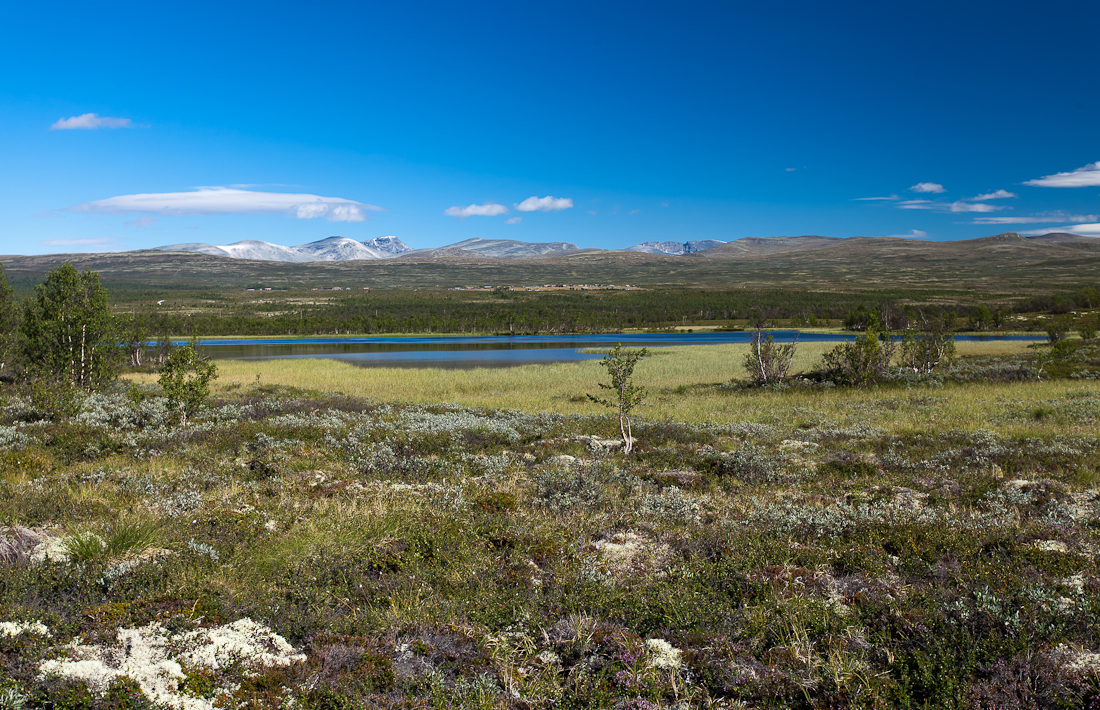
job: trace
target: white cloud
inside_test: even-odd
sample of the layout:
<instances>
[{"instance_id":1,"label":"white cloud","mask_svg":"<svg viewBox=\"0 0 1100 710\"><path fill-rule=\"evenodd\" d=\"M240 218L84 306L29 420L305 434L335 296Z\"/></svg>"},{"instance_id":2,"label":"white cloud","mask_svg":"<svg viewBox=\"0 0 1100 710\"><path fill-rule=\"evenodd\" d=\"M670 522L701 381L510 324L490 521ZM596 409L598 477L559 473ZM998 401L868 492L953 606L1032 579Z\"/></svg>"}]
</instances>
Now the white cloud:
<instances>
[{"instance_id":1,"label":"white cloud","mask_svg":"<svg viewBox=\"0 0 1100 710\"><path fill-rule=\"evenodd\" d=\"M787 172L793 172L797 170L797 168L792 167L784 169Z\"/></svg>"},{"instance_id":2,"label":"white cloud","mask_svg":"<svg viewBox=\"0 0 1100 710\"><path fill-rule=\"evenodd\" d=\"M444 212L445 215L455 217L461 220L471 216L495 216L507 213L508 209L504 205L487 202L481 205L472 204L465 207L454 206L447 208Z\"/></svg>"},{"instance_id":3,"label":"white cloud","mask_svg":"<svg viewBox=\"0 0 1100 710\"><path fill-rule=\"evenodd\" d=\"M999 189L993 192L981 194L971 198L965 198L971 201L982 201L996 199L1015 198L1019 196L1015 194L1002 189Z\"/></svg>"},{"instance_id":4,"label":"white cloud","mask_svg":"<svg viewBox=\"0 0 1100 710\"><path fill-rule=\"evenodd\" d=\"M593 209L587 211L588 213L589 214L593 216L597 216L597 211Z\"/></svg>"},{"instance_id":5,"label":"white cloud","mask_svg":"<svg viewBox=\"0 0 1100 710\"><path fill-rule=\"evenodd\" d=\"M157 222L156 218L146 216L122 223L126 226L142 227L140 228L148 227Z\"/></svg>"},{"instance_id":6,"label":"white cloud","mask_svg":"<svg viewBox=\"0 0 1100 710\"><path fill-rule=\"evenodd\" d=\"M522 218L521 216L517 216L517 217L510 218L506 220L506 224L518 224L522 222Z\"/></svg>"},{"instance_id":7,"label":"white cloud","mask_svg":"<svg viewBox=\"0 0 1100 710\"><path fill-rule=\"evenodd\" d=\"M114 197L73 206L69 210L103 214L148 213L169 216L250 214L284 214L295 219L310 219L324 217L333 222L361 222L367 218L367 211L383 211L380 207L342 198L303 194L261 192L221 187L201 187L191 192L137 194Z\"/></svg>"},{"instance_id":8,"label":"white cloud","mask_svg":"<svg viewBox=\"0 0 1100 710\"><path fill-rule=\"evenodd\" d=\"M894 194L893 195L885 196L872 197L852 198L856 201L896 201L900 199L898 195Z\"/></svg>"},{"instance_id":9,"label":"white cloud","mask_svg":"<svg viewBox=\"0 0 1100 710\"><path fill-rule=\"evenodd\" d=\"M1042 235L1057 232L1077 234L1081 236L1100 237L1100 223L1092 223L1090 224L1083 224L1026 231L1020 233L1026 235Z\"/></svg>"},{"instance_id":10,"label":"white cloud","mask_svg":"<svg viewBox=\"0 0 1100 710\"><path fill-rule=\"evenodd\" d=\"M945 192L945 188L940 184L929 182L922 182L914 185L909 188L910 191L918 193L933 193L937 194Z\"/></svg>"},{"instance_id":11,"label":"white cloud","mask_svg":"<svg viewBox=\"0 0 1100 710\"><path fill-rule=\"evenodd\" d=\"M517 210L524 212L541 211L545 212L550 211L559 211L573 207L573 202L571 198L557 198L550 196L539 198L533 195L515 206Z\"/></svg>"},{"instance_id":12,"label":"white cloud","mask_svg":"<svg viewBox=\"0 0 1100 710\"><path fill-rule=\"evenodd\" d=\"M1004 209L1003 206L992 205L983 203L978 203L974 204L961 201L956 201L950 205L950 211L953 213L967 212L980 213L985 213L997 211Z\"/></svg>"},{"instance_id":13,"label":"white cloud","mask_svg":"<svg viewBox=\"0 0 1100 710\"><path fill-rule=\"evenodd\" d=\"M929 236L927 232L921 230L913 229L905 234L900 234L886 235L892 238L915 239L925 239Z\"/></svg>"},{"instance_id":14,"label":"white cloud","mask_svg":"<svg viewBox=\"0 0 1100 710\"><path fill-rule=\"evenodd\" d=\"M897 207L900 209L921 210L927 210L936 209L939 205L936 203L929 200L907 200L898 203Z\"/></svg>"},{"instance_id":15,"label":"white cloud","mask_svg":"<svg viewBox=\"0 0 1100 710\"><path fill-rule=\"evenodd\" d=\"M45 246L58 247L71 247L98 248L102 249L112 247L117 244L120 240L115 238L60 238L41 240L39 243Z\"/></svg>"},{"instance_id":16,"label":"white cloud","mask_svg":"<svg viewBox=\"0 0 1100 710\"><path fill-rule=\"evenodd\" d=\"M1100 221L1100 216L1094 215L1075 215L1059 212L1041 213L1036 215L1024 216L980 217L974 219L970 224L983 224L987 225L1002 224L1020 224L1066 222L1073 222L1082 223Z\"/></svg>"},{"instance_id":17,"label":"white cloud","mask_svg":"<svg viewBox=\"0 0 1100 710\"><path fill-rule=\"evenodd\" d=\"M1070 172L1059 173L1024 182L1023 185L1046 187L1060 187L1064 188L1081 187L1091 187L1100 186L1100 160L1095 163L1089 164Z\"/></svg>"},{"instance_id":18,"label":"white cloud","mask_svg":"<svg viewBox=\"0 0 1100 710\"><path fill-rule=\"evenodd\" d=\"M50 130L96 129L101 128L130 128L134 127L130 118L101 117L94 113L87 113L83 115L60 119L50 126Z\"/></svg>"},{"instance_id":19,"label":"white cloud","mask_svg":"<svg viewBox=\"0 0 1100 710\"><path fill-rule=\"evenodd\" d=\"M641 209L632 209L634 210L630 210L629 214L637 214L641 213Z\"/></svg>"}]
</instances>

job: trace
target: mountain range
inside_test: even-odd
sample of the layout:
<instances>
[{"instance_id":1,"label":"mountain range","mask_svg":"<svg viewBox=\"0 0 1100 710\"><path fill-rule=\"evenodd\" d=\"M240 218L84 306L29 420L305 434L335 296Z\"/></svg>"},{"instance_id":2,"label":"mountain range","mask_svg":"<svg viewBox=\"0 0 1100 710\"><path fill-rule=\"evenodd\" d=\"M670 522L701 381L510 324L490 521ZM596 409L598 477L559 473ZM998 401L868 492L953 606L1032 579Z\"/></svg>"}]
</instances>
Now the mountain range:
<instances>
[{"instance_id":1,"label":"mountain range","mask_svg":"<svg viewBox=\"0 0 1100 710\"><path fill-rule=\"evenodd\" d=\"M813 252L823 258L846 258L847 253L873 247L874 253L910 253L941 252L948 248L937 242L887 237L863 237L843 238L812 235L796 236L748 237L728 242L718 240L676 241L650 241L617 251L582 249L569 242L532 243L515 240L473 238L438 248L415 249L394 236L383 236L361 242L343 236L335 236L298 246L284 246L257 240L246 240L223 246L197 243L178 244L158 247L160 251L198 253L244 260L285 262L293 263L393 259L418 261L460 257L471 259L534 259L555 258L599 252L607 254L630 252L653 255L692 258L757 258L771 256L787 256L803 252ZM1062 233L1032 236L1007 233L978 240L966 240L978 244L1001 244L1008 242L1018 245L1045 243L1068 245L1079 243L1100 243L1094 238Z\"/></svg>"},{"instance_id":2,"label":"mountain range","mask_svg":"<svg viewBox=\"0 0 1100 710\"><path fill-rule=\"evenodd\" d=\"M234 258L267 261L294 262L365 260L392 258L414 250L395 236L384 236L361 242L343 236L334 236L304 245L288 247L257 240L246 240L223 246L198 243L187 243L157 247L162 251L186 251Z\"/></svg>"},{"instance_id":3,"label":"mountain range","mask_svg":"<svg viewBox=\"0 0 1100 710\"><path fill-rule=\"evenodd\" d=\"M627 251L678 256L708 250L727 243L717 240L700 240L681 243L673 241L652 241L628 247Z\"/></svg>"},{"instance_id":4,"label":"mountain range","mask_svg":"<svg viewBox=\"0 0 1100 710\"><path fill-rule=\"evenodd\" d=\"M934 241L887 237L832 238L813 235L741 239L693 253L673 255L622 250L566 249L559 243L536 245L508 241L496 246L513 252L509 259L483 253L493 240L468 241L460 248L403 251L396 258L342 259L301 263L225 257L227 252L201 253L202 244L187 249L15 256L0 256L8 282L28 291L51 269L65 262L100 273L105 283L122 284L128 288L167 287L237 288L262 281L266 285L299 288L360 285L381 288L446 288L467 284L621 283L650 287L736 285L747 288L796 287L802 289L914 288L930 292L976 289L1000 294L1049 293L1051 289L1069 289L1100 282L1100 238L1061 233L1032 236L1007 233L964 241ZM402 247L397 239L361 245L391 254ZM331 255L333 246L356 246L322 240L305 251ZM295 248L290 258L302 258L303 252ZM525 250L536 255L517 259Z\"/></svg>"}]
</instances>

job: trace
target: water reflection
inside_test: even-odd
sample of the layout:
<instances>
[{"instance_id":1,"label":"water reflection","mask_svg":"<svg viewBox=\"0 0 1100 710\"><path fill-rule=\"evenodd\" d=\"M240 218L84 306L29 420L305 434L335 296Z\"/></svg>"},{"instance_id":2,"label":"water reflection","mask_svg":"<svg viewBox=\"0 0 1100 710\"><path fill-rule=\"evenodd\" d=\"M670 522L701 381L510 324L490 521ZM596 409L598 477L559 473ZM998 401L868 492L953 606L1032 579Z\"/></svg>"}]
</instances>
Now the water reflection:
<instances>
[{"instance_id":1,"label":"water reflection","mask_svg":"<svg viewBox=\"0 0 1100 710\"><path fill-rule=\"evenodd\" d=\"M749 343L752 335L748 332L678 333L542 336L444 336L336 338L299 338L202 341L203 349L214 359L265 360L269 359L312 358L333 359L364 367L450 368L503 367L537 363L544 364L599 359L602 355L581 353L580 349L610 347L618 343L628 347L655 347ZM797 334L799 342L837 342L854 339L856 335L840 334L801 333L793 330L771 331L777 342L791 342ZM961 336L956 340L1040 340L1029 336Z\"/></svg>"}]
</instances>

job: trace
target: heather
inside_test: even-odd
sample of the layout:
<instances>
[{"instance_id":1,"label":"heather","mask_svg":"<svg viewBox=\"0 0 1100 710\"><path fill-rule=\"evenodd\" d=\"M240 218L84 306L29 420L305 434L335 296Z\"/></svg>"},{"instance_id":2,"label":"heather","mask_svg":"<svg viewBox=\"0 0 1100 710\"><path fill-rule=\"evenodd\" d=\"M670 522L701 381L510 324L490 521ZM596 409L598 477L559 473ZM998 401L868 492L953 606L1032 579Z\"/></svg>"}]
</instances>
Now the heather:
<instances>
[{"instance_id":1,"label":"heather","mask_svg":"<svg viewBox=\"0 0 1100 710\"><path fill-rule=\"evenodd\" d=\"M293 388L263 370L260 380L215 390L215 397L182 421L155 384L120 384L99 393L70 393L61 401L10 389L0 411L0 676L3 707L351 708L672 707L1091 707L1100 693L1100 642L1094 622L1098 608L1100 394L1089 379L974 381L947 375L935 381L855 387L746 388L720 383L681 388L658 385L652 397L692 410L722 402L710 417L652 416L656 405L640 405L633 418L634 451L623 453L618 417L595 405L559 399L577 412L531 406L505 409L403 399L397 385L389 399ZM671 367L672 354L641 361L637 375L645 385L646 366ZM972 372L989 365L963 359Z\"/></svg>"}]
</instances>

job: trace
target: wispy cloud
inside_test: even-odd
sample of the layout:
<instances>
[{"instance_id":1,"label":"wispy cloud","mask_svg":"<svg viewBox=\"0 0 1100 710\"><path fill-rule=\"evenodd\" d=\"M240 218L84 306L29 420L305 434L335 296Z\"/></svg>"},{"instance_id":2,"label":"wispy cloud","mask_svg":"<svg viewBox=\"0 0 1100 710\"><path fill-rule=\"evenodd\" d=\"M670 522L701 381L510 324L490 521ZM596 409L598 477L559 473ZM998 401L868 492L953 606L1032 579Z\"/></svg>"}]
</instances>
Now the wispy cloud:
<instances>
[{"instance_id":1,"label":"wispy cloud","mask_svg":"<svg viewBox=\"0 0 1100 710\"><path fill-rule=\"evenodd\" d=\"M83 115L60 119L50 126L50 130L64 130L110 128L134 128L130 118L102 117L95 113L87 113Z\"/></svg>"},{"instance_id":2,"label":"wispy cloud","mask_svg":"<svg viewBox=\"0 0 1100 710\"><path fill-rule=\"evenodd\" d=\"M900 199L899 195L893 194L894 195L885 196L869 197L853 198L854 201L896 201Z\"/></svg>"},{"instance_id":3,"label":"wispy cloud","mask_svg":"<svg viewBox=\"0 0 1100 710\"><path fill-rule=\"evenodd\" d=\"M1003 210L1005 206L993 205L987 204L983 202L975 203L970 203L962 201L957 201L950 204L949 211L953 213L985 213Z\"/></svg>"},{"instance_id":4,"label":"wispy cloud","mask_svg":"<svg viewBox=\"0 0 1100 710\"><path fill-rule=\"evenodd\" d=\"M447 208L444 212L445 215L455 217L461 220L471 216L495 216L507 213L510 210L504 205L488 202L480 205L474 204L464 207L454 206Z\"/></svg>"},{"instance_id":5,"label":"wispy cloud","mask_svg":"<svg viewBox=\"0 0 1100 710\"><path fill-rule=\"evenodd\" d=\"M522 216L516 216L518 217L513 217L506 220L506 224L518 224L522 222Z\"/></svg>"},{"instance_id":6,"label":"wispy cloud","mask_svg":"<svg viewBox=\"0 0 1100 710\"><path fill-rule=\"evenodd\" d=\"M1015 194L1002 189L999 189L993 192L981 194L977 196L965 199L972 201L983 201L997 199L1015 198L1019 196Z\"/></svg>"},{"instance_id":7,"label":"wispy cloud","mask_svg":"<svg viewBox=\"0 0 1100 710\"><path fill-rule=\"evenodd\" d=\"M1081 236L1100 237L1100 223L1092 223L1088 224L1080 224L1025 231L1020 233L1026 235L1040 235L1057 232L1076 234Z\"/></svg>"},{"instance_id":8,"label":"wispy cloud","mask_svg":"<svg viewBox=\"0 0 1100 710\"><path fill-rule=\"evenodd\" d=\"M148 227L157 222L156 218L145 216L147 217L141 217L130 221L124 222L124 226L132 226L142 228Z\"/></svg>"},{"instance_id":9,"label":"wispy cloud","mask_svg":"<svg viewBox=\"0 0 1100 710\"><path fill-rule=\"evenodd\" d=\"M943 203L937 203L930 200L907 200L897 203L897 207L900 209L917 210L930 210L935 209Z\"/></svg>"},{"instance_id":10,"label":"wispy cloud","mask_svg":"<svg viewBox=\"0 0 1100 710\"><path fill-rule=\"evenodd\" d=\"M118 244L120 240L116 238L61 238L41 240L39 243L45 246L56 247L77 247L87 249L108 249Z\"/></svg>"},{"instance_id":11,"label":"wispy cloud","mask_svg":"<svg viewBox=\"0 0 1100 710\"><path fill-rule=\"evenodd\" d=\"M1094 215L1075 215L1059 211L1025 216L976 217L971 223L982 225L1016 224L1070 222L1083 223L1100 221L1100 216Z\"/></svg>"},{"instance_id":12,"label":"wispy cloud","mask_svg":"<svg viewBox=\"0 0 1100 710\"><path fill-rule=\"evenodd\" d=\"M910 192L921 193L928 193L939 194L945 192L945 188L940 184L929 182L922 182L914 185L909 188Z\"/></svg>"},{"instance_id":13,"label":"wispy cloud","mask_svg":"<svg viewBox=\"0 0 1100 710\"><path fill-rule=\"evenodd\" d=\"M192 192L158 193L126 195L85 203L68 208L72 211L106 214L145 213L170 216L252 214L283 214L294 219L313 219L323 217L332 222L360 222L366 220L368 211L384 211L380 207L343 198L303 194L261 192L221 187L201 187Z\"/></svg>"},{"instance_id":14,"label":"wispy cloud","mask_svg":"<svg viewBox=\"0 0 1100 710\"><path fill-rule=\"evenodd\" d=\"M892 238L915 239L925 239L929 237L928 233L922 230L913 229L905 234L901 234L885 235Z\"/></svg>"},{"instance_id":15,"label":"wispy cloud","mask_svg":"<svg viewBox=\"0 0 1100 710\"><path fill-rule=\"evenodd\" d=\"M551 196L541 197L532 196L515 205L516 209L522 212L546 211L559 211L573 207L573 202L571 198L556 198Z\"/></svg>"},{"instance_id":16,"label":"wispy cloud","mask_svg":"<svg viewBox=\"0 0 1100 710\"><path fill-rule=\"evenodd\" d=\"M1100 186L1100 160L1095 163L1089 164L1070 172L1058 173L1027 181L1022 184L1031 186L1069 188L1078 187L1091 187Z\"/></svg>"}]
</instances>

